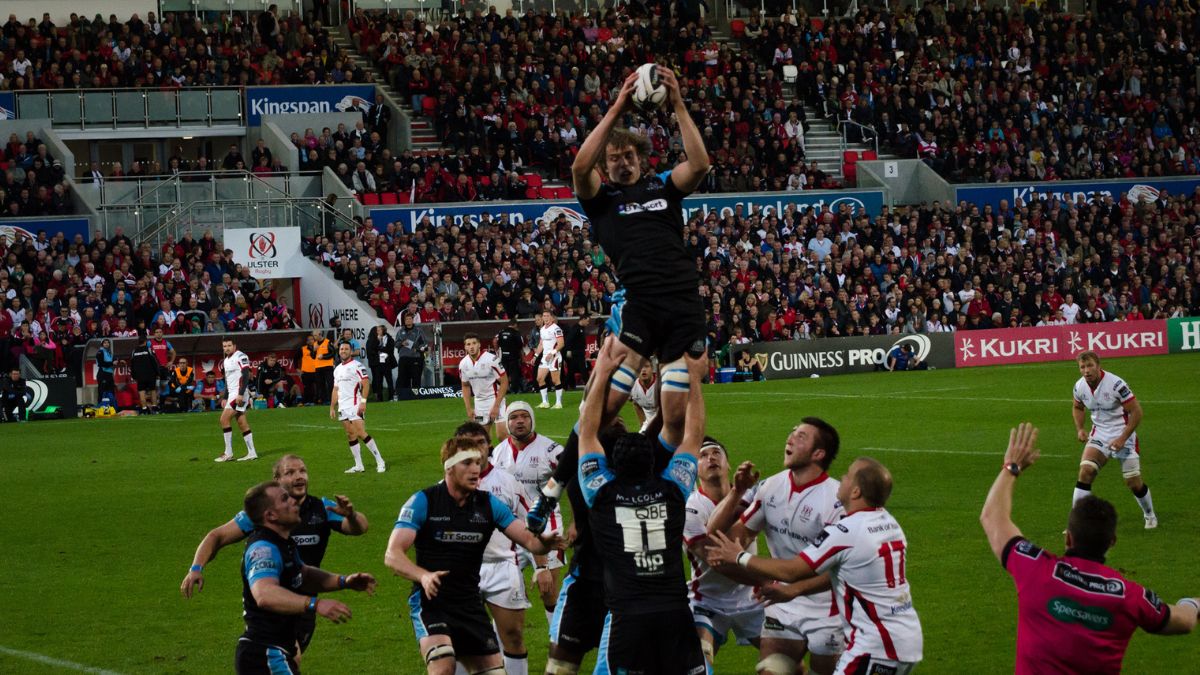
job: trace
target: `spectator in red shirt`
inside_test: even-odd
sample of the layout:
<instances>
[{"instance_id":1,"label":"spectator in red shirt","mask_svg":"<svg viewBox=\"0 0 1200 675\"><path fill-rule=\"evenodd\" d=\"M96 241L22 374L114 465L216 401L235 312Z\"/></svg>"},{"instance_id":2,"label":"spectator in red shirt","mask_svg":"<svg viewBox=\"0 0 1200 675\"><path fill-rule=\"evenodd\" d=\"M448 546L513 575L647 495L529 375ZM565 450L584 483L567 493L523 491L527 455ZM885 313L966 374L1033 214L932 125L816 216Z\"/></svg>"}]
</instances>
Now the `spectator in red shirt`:
<instances>
[{"instance_id":1,"label":"spectator in red shirt","mask_svg":"<svg viewBox=\"0 0 1200 675\"><path fill-rule=\"evenodd\" d=\"M1018 594L1018 623L1015 674L1022 675L1051 672L1097 675L1118 674L1129 639L1137 628L1161 635L1189 634L1196 625L1200 601L1189 596L1172 605L1162 602L1155 593L1131 581L1104 564L1106 553L1116 542L1117 514L1112 504L1092 495L1077 501L1070 514L1066 538L1067 551L1061 557L1044 550L1025 539L1011 519L1012 495L1017 477L1038 459L1037 429L1028 423L1011 430L1003 467L989 491L980 519L994 554L1015 581Z\"/></svg>"}]
</instances>

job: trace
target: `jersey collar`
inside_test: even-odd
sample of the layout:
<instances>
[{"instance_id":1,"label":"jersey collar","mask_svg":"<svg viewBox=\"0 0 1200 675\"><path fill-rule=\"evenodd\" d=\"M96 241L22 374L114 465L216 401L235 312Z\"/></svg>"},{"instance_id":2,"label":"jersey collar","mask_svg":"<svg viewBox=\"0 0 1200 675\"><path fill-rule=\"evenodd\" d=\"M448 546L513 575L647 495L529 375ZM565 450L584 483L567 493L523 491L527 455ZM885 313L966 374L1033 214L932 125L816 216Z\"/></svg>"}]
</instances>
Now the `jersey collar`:
<instances>
[{"instance_id":1,"label":"jersey collar","mask_svg":"<svg viewBox=\"0 0 1200 675\"><path fill-rule=\"evenodd\" d=\"M507 438L512 451L514 461L520 452L533 443L537 438L537 432L532 432L528 441L524 445L520 445L512 435Z\"/></svg>"},{"instance_id":2,"label":"jersey collar","mask_svg":"<svg viewBox=\"0 0 1200 675\"><path fill-rule=\"evenodd\" d=\"M795 475L790 471L788 472L790 487L791 485L791 494L801 493L809 488L818 484L829 478L827 474L824 470L815 478L813 480L801 485L797 485L795 481Z\"/></svg>"},{"instance_id":3,"label":"jersey collar","mask_svg":"<svg viewBox=\"0 0 1200 675\"><path fill-rule=\"evenodd\" d=\"M1097 381L1096 386L1092 386L1089 382L1088 385L1091 393L1094 393L1098 387L1102 382L1106 374L1101 368L1100 373L1100 377ZM1087 383L1086 378L1084 383Z\"/></svg>"},{"instance_id":4,"label":"jersey collar","mask_svg":"<svg viewBox=\"0 0 1200 675\"><path fill-rule=\"evenodd\" d=\"M493 470L494 466L489 459L485 466L482 470L480 474L480 481L485 477Z\"/></svg>"}]
</instances>

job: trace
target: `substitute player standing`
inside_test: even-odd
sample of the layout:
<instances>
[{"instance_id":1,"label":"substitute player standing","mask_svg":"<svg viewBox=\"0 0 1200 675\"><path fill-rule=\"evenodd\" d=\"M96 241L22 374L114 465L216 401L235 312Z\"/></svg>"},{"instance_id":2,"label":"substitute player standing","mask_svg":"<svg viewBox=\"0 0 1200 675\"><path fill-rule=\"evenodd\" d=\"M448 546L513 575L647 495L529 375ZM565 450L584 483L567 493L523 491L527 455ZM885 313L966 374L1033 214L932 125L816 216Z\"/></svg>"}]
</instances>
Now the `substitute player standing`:
<instances>
[{"instance_id":1,"label":"substitute player standing","mask_svg":"<svg viewBox=\"0 0 1200 675\"><path fill-rule=\"evenodd\" d=\"M528 675L528 655L524 640L525 610L531 606L527 599L525 584L518 561L519 552L515 544L499 531L494 531L485 550L480 573L480 593L493 619L501 644L506 675ZM486 427L476 422L467 422L456 428L454 435L474 442L477 449L488 457L480 476L480 489L494 495L510 508L519 520L529 511L522 487L512 475L505 471L496 469L490 458L492 448Z\"/></svg>"},{"instance_id":2,"label":"substitute player standing","mask_svg":"<svg viewBox=\"0 0 1200 675\"><path fill-rule=\"evenodd\" d=\"M367 395L370 389L369 373L366 367L359 361L354 359L354 349L350 343L342 342L338 346L339 365L335 367L333 377L333 389L331 399L330 417L341 422L346 433L354 465L344 473L362 473L365 469L362 461L360 444L365 445L375 459L377 473L386 472L386 465L373 438L365 430L365 414Z\"/></svg>"},{"instance_id":3,"label":"substitute player standing","mask_svg":"<svg viewBox=\"0 0 1200 675\"><path fill-rule=\"evenodd\" d=\"M495 423L497 438L507 435L506 414L506 399L509 383L507 374L494 354L483 350L478 335L474 333L467 333L464 337L464 347L467 355L459 362L459 373L462 384L462 395L468 418L486 426Z\"/></svg>"},{"instance_id":4,"label":"substitute player standing","mask_svg":"<svg viewBox=\"0 0 1200 675\"><path fill-rule=\"evenodd\" d=\"M551 310L543 310L542 315L542 324L539 330L539 343L534 352L534 357L540 357L536 378L542 401L538 408L549 408L547 376L554 388L556 398L555 409L562 409L562 360L561 351L565 343L563 332Z\"/></svg>"},{"instance_id":5,"label":"substitute player standing","mask_svg":"<svg viewBox=\"0 0 1200 675\"><path fill-rule=\"evenodd\" d=\"M296 637L300 624L306 618L313 620L318 614L336 623L341 623L352 618L349 608L341 602L318 598L314 593L349 589L373 593L377 581L368 573L358 573L347 576L333 574L303 562L290 535L301 522L300 505L276 481L269 481L248 489L244 501L244 512L256 527L249 535L243 558L242 572L245 631L239 639L235 657L235 670L239 675L284 674L299 673Z\"/></svg>"},{"instance_id":6,"label":"substitute player standing","mask_svg":"<svg viewBox=\"0 0 1200 675\"><path fill-rule=\"evenodd\" d=\"M526 503L531 503L539 497L541 487L556 469L563 447L551 439L536 433L534 411L525 401L516 401L507 408L508 437L496 446L492 453L492 462L499 468L514 476L523 488ZM522 567L534 566L534 578L546 613L547 621L551 621L557 600L561 570L564 565L565 557L561 551L553 551L545 559L524 552L521 558ZM556 506L549 514L549 532L558 535L563 535L563 521L560 508Z\"/></svg>"},{"instance_id":7,"label":"substitute player standing","mask_svg":"<svg viewBox=\"0 0 1200 675\"><path fill-rule=\"evenodd\" d=\"M706 437L699 453L697 489L687 499L684 538L692 571L692 580L689 587L691 611L706 660L711 668L716 653L726 640L728 633L732 630L740 644L752 644L758 647L764 620L763 606L754 596L751 586L742 584L709 567L706 562L707 527L711 516L717 506L731 490L727 449L715 439ZM744 494L742 506L749 506L747 498L758 477L746 471L738 471L739 493ZM756 541L752 540L746 548L753 553L757 551Z\"/></svg>"},{"instance_id":8,"label":"substitute player standing","mask_svg":"<svg viewBox=\"0 0 1200 675\"><path fill-rule=\"evenodd\" d=\"M743 550L741 543L717 532L710 535L715 545L709 549L709 563L715 565L736 564L758 574L786 582L806 581L802 593L824 592L832 587L851 639L835 668L838 675L868 675L880 673L908 675L923 656L923 634L906 574L907 541L899 524L884 508L892 489L892 477L883 464L862 456L851 464L838 487L838 498L845 506L847 515L837 523L826 526L823 532L796 556L786 559L757 557Z\"/></svg>"},{"instance_id":9,"label":"substitute player standing","mask_svg":"<svg viewBox=\"0 0 1200 675\"><path fill-rule=\"evenodd\" d=\"M249 404L248 386L251 380L251 371L249 357L238 349L233 338L227 337L222 340L222 349L225 357L222 366L226 387L227 399L224 404L220 418L220 422L224 438L224 452L213 461L220 462L233 461L231 420L235 418L247 449L247 455L236 461L254 460L258 458L253 441L252 433L246 415Z\"/></svg>"},{"instance_id":10,"label":"substitute player standing","mask_svg":"<svg viewBox=\"0 0 1200 675\"><path fill-rule=\"evenodd\" d=\"M602 562L605 595L608 611L595 673L650 673L700 675L708 670L689 608L682 553L686 500L695 485L697 471L696 457L704 436L705 414L699 379L707 372L707 360L687 358L690 387L684 439L664 471L655 473L653 441L639 433L626 433L617 439L610 457L598 437L604 404L602 396L590 396L580 421L578 481L588 508L587 515ZM614 357L614 338L609 338L594 368L602 383L613 374L623 357Z\"/></svg>"},{"instance_id":11,"label":"substitute player standing","mask_svg":"<svg viewBox=\"0 0 1200 675\"><path fill-rule=\"evenodd\" d=\"M1123 379L1101 368L1099 356L1095 352L1087 351L1078 354L1077 363L1081 376L1074 386L1072 412L1078 440L1085 443L1076 487L1073 494L1073 505L1091 493L1092 485L1102 466L1110 459L1120 460L1123 478L1143 511L1145 529L1155 529L1158 523L1149 489L1141 477L1140 452L1136 430L1143 417L1142 408ZM1092 422L1090 434L1084 430L1085 411L1090 411Z\"/></svg>"},{"instance_id":12,"label":"substitute player standing","mask_svg":"<svg viewBox=\"0 0 1200 675\"><path fill-rule=\"evenodd\" d=\"M365 515L357 511L349 498L343 495L336 495L334 499L311 496L308 491L308 473L306 465L299 456L288 454L279 459L274 465L274 478L299 506L301 522L291 530L291 537L304 564L320 568L332 533L336 532L347 536L358 536L367 533L369 523ZM203 570L222 548L241 541L253 531L254 525L245 511L241 511L226 523L208 532L196 549L190 569L181 585L181 593L187 598L204 587ZM315 617L303 616L296 622L298 654L307 650L315 629Z\"/></svg>"},{"instance_id":13,"label":"substitute player standing","mask_svg":"<svg viewBox=\"0 0 1200 675\"><path fill-rule=\"evenodd\" d=\"M480 596L480 569L492 531L499 529L513 542L539 554L546 554L552 547L563 547L561 537L553 537L548 544L529 531L497 497L479 489L483 457L472 439L450 438L441 448L444 480L411 496L403 505L389 540L384 563L395 573L414 582L409 598L410 616L429 675L450 675L460 661L472 675L503 675L504 669L496 637ZM416 546L416 562L411 561L406 552Z\"/></svg>"},{"instance_id":14,"label":"substitute player standing","mask_svg":"<svg viewBox=\"0 0 1200 675\"><path fill-rule=\"evenodd\" d=\"M630 393L630 398L634 404L636 414L641 425L639 432L645 432L659 412L656 365L651 360L642 365L637 378Z\"/></svg>"},{"instance_id":15,"label":"substitute player standing","mask_svg":"<svg viewBox=\"0 0 1200 675\"><path fill-rule=\"evenodd\" d=\"M791 559L820 539L826 527L841 520L845 512L839 497L839 482L826 474L838 454L840 440L836 429L820 418L806 417L789 435L785 444L785 469L762 482L751 500L745 494L749 481L745 477L754 467L748 462L739 467L737 480L708 518L707 533L724 533L745 547L754 542L758 533L765 532L769 551L775 559ZM844 640L843 627L830 591L797 596L798 588L770 589L774 603L766 608L761 636L758 672L773 675L791 675L807 653L811 653L810 666L813 673L824 674L832 673L843 650ZM720 571L745 583L760 584L768 577L745 577L745 572L732 565Z\"/></svg>"},{"instance_id":16,"label":"substitute player standing","mask_svg":"<svg viewBox=\"0 0 1200 675\"><path fill-rule=\"evenodd\" d=\"M1105 556L1116 540L1117 513L1111 503L1090 495L1074 503L1069 519L1065 553L1061 557L1042 549L1026 539L1011 519L1012 499L1017 478L1038 459L1036 427L1025 423L1011 431L1001 470L988 493L980 520L994 554L1014 580L1018 595L1018 622L1015 672L1019 675L1054 672L1104 675L1120 673L1123 657L1132 634L1138 628L1159 635L1189 634L1196 624L1200 598L1183 598L1173 605L1164 604L1155 593L1130 580L1104 564Z\"/></svg>"}]
</instances>

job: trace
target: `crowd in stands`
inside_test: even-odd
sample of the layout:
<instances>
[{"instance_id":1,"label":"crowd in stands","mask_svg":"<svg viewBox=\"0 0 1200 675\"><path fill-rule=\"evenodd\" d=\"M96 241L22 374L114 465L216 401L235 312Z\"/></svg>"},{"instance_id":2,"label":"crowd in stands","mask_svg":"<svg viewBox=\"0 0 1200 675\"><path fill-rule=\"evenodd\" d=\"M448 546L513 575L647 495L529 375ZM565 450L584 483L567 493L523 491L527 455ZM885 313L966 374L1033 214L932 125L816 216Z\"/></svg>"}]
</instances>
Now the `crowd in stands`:
<instances>
[{"instance_id":1,"label":"crowd in stands","mask_svg":"<svg viewBox=\"0 0 1200 675\"><path fill-rule=\"evenodd\" d=\"M794 66L798 96L838 120L849 120L868 128L849 126L850 141L878 137L881 145L908 157L920 157L952 182L995 182L1179 175L1200 173L1195 47L1200 36L1200 15L1193 3L1170 0L1147 2L1135 0L1089 3L1095 12L1078 17L1057 12L1062 3L1013 3L1012 12L971 2L946 3L927 0L920 5L892 3L896 13L867 8L851 18L827 22L804 15L762 23L753 17L739 27L747 46L779 72Z\"/></svg>"},{"instance_id":2,"label":"crowd in stands","mask_svg":"<svg viewBox=\"0 0 1200 675\"><path fill-rule=\"evenodd\" d=\"M341 83L366 81L369 76L340 54L323 22L312 16L304 19L291 10L281 15L276 4L251 15L238 12L208 13L209 23L189 12L164 12L161 19L150 11L143 20L135 13L124 23L113 13L105 20L99 13L92 20L72 12L67 25L56 25L47 12L40 22L31 17L24 24L12 13L0 28L0 89L156 88L167 89L194 86L228 86Z\"/></svg>"},{"instance_id":3,"label":"crowd in stands","mask_svg":"<svg viewBox=\"0 0 1200 675\"><path fill-rule=\"evenodd\" d=\"M71 200L71 188L65 177L61 160L51 156L46 145L38 139L34 132L28 131L23 139L15 133L10 134L6 144L0 148L0 219L6 218L66 215L74 212Z\"/></svg>"},{"instance_id":4,"label":"crowd in stands","mask_svg":"<svg viewBox=\"0 0 1200 675\"><path fill-rule=\"evenodd\" d=\"M289 308L278 301L272 289L251 278L245 270L234 265L231 252L224 250L209 232L197 240L188 235L177 241L172 238L156 251L147 243L136 244L117 227L109 239L99 232L86 244L81 234L72 241L61 235L39 231L34 238L0 236L0 303L0 365L11 366L24 354L46 372L61 371L80 355L79 348L92 338L144 336L160 328L165 335L210 332L260 331L297 327Z\"/></svg>"}]
</instances>

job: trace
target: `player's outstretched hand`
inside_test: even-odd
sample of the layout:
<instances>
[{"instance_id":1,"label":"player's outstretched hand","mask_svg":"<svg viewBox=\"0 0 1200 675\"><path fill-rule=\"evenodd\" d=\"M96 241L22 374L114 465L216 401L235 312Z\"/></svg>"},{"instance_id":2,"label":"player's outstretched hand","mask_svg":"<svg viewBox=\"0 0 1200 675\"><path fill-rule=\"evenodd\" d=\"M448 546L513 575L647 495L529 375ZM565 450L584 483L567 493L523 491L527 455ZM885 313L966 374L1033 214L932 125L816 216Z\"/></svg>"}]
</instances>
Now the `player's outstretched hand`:
<instances>
[{"instance_id":1,"label":"player's outstretched hand","mask_svg":"<svg viewBox=\"0 0 1200 675\"><path fill-rule=\"evenodd\" d=\"M742 546L721 532L711 532L708 538L710 545L705 548L709 565L715 567L722 565L731 565L736 564L738 556L745 550Z\"/></svg>"},{"instance_id":2,"label":"player's outstretched hand","mask_svg":"<svg viewBox=\"0 0 1200 675\"><path fill-rule=\"evenodd\" d=\"M1038 429L1029 423L1021 423L1018 427L1010 430L1010 440L1005 455L1004 463L1007 465L1015 462L1022 471L1032 465L1040 456L1040 451L1037 447Z\"/></svg>"},{"instance_id":3,"label":"player's outstretched hand","mask_svg":"<svg viewBox=\"0 0 1200 675\"><path fill-rule=\"evenodd\" d=\"M617 97L613 104L613 108L619 113L628 109L631 105L632 97L638 77L636 69L626 78L622 84Z\"/></svg>"},{"instance_id":4,"label":"player's outstretched hand","mask_svg":"<svg viewBox=\"0 0 1200 675\"><path fill-rule=\"evenodd\" d=\"M351 517L354 513L354 506L347 496L343 495L335 495L336 505L330 506L326 506L326 510L332 512L345 518Z\"/></svg>"},{"instance_id":5,"label":"player's outstretched hand","mask_svg":"<svg viewBox=\"0 0 1200 675\"><path fill-rule=\"evenodd\" d=\"M794 591L793 585L780 583L772 581L754 589L754 595L755 599L767 605L783 603L789 602L799 596Z\"/></svg>"},{"instance_id":6,"label":"player's outstretched hand","mask_svg":"<svg viewBox=\"0 0 1200 675\"><path fill-rule=\"evenodd\" d=\"M740 493L744 493L754 487L759 482L760 474L751 461L744 461L738 467L735 473L733 486L735 491Z\"/></svg>"},{"instance_id":7,"label":"player's outstretched hand","mask_svg":"<svg viewBox=\"0 0 1200 675\"><path fill-rule=\"evenodd\" d=\"M197 593L203 589L204 581L203 572L189 571L182 582L180 590L183 596L190 599L194 593Z\"/></svg>"},{"instance_id":8,"label":"player's outstretched hand","mask_svg":"<svg viewBox=\"0 0 1200 675\"><path fill-rule=\"evenodd\" d=\"M316 606L316 612L334 623L343 623L349 620L352 616L351 611L348 606L338 601L329 599L318 599Z\"/></svg>"},{"instance_id":9,"label":"player's outstretched hand","mask_svg":"<svg viewBox=\"0 0 1200 675\"><path fill-rule=\"evenodd\" d=\"M345 587L352 590L360 592L366 592L369 596L374 594L377 582L375 578L369 573L360 572L350 575L345 578Z\"/></svg>"},{"instance_id":10,"label":"player's outstretched hand","mask_svg":"<svg viewBox=\"0 0 1200 675\"><path fill-rule=\"evenodd\" d=\"M442 577L450 572L444 570L442 571L430 572L422 575L420 582L426 597L431 599L437 596L439 589Z\"/></svg>"},{"instance_id":11,"label":"player's outstretched hand","mask_svg":"<svg viewBox=\"0 0 1200 675\"><path fill-rule=\"evenodd\" d=\"M678 103L682 101L680 86L675 74L671 68L660 65L657 68L660 83L665 86L668 92L668 102L673 109Z\"/></svg>"}]
</instances>

